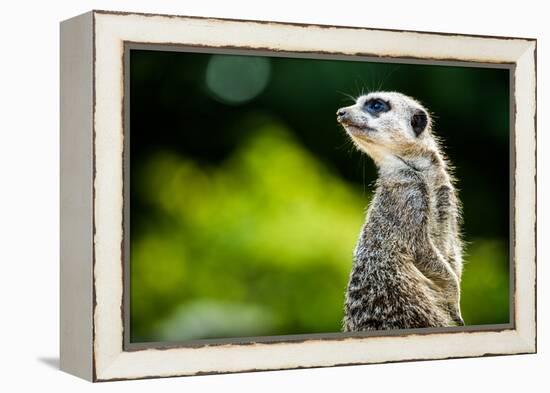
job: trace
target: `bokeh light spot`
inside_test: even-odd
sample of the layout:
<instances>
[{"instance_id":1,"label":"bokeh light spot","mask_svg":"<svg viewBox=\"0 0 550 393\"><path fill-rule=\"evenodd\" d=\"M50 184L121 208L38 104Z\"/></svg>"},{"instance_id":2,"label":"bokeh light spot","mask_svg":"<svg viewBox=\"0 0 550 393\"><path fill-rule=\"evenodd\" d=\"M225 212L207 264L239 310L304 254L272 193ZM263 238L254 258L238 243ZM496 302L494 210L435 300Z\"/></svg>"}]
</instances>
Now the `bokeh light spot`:
<instances>
[{"instance_id":1,"label":"bokeh light spot","mask_svg":"<svg viewBox=\"0 0 550 393\"><path fill-rule=\"evenodd\" d=\"M209 90L215 98L222 102L229 104L241 104L251 100L260 94L268 84L271 70L270 61L268 58L245 56L217 55L213 55L209 61L206 72L206 84Z\"/></svg>"}]
</instances>

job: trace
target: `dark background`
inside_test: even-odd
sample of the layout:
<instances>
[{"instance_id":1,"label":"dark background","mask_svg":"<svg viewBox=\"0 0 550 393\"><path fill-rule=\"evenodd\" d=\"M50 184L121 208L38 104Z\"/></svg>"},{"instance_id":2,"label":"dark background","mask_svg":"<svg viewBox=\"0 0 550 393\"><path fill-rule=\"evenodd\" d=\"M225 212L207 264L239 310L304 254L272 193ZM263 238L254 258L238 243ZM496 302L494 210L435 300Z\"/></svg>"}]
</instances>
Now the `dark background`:
<instances>
[{"instance_id":1,"label":"dark background","mask_svg":"<svg viewBox=\"0 0 550 393\"><path fill-rule=\"evenodd\" d=\"M508 323L509 167L509 71L502 69L268 57L237 56L139 50L130 51L131 268L131 341L174 341L199 338L328 332L340 330L343 296L351 263L351 256L377 172L370 159L355 151L335 119L336 108L352 104L349 97L376 90L398 91L420 100L435 116L434 132L442 138L448 156L454 167L464 211L465 267L462 288L462 311L467 325ZM315 238L324 240L315 250ZM303 226L318 220L320 225ZM342 230L329 232L331 225Z\"/></svg>"}]
</instances>

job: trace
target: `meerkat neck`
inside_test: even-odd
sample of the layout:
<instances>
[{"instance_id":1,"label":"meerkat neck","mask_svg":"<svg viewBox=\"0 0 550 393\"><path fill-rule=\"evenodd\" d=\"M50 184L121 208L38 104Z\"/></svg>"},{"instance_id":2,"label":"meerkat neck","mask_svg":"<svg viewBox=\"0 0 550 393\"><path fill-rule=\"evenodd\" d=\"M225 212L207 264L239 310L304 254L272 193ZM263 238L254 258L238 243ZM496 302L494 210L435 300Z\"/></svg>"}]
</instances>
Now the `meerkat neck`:
<instances>
[{"instance_id":1,"label":"meerkat neck","mask_svg":"<svg viewBox=\"0 0 550 393\"><path fill-rule=\"evenodd\" d=\"M434 140L431 140L422 146L415 145L407 148L401 148L398 153L392 149L379 145L369 143L361 145L362 150L370 156L378 167L379 177L395 174L404 169L410 169L419 172L425 172L433 170L441 171L445 171L446 163L440 151L438 143Z\"/></svg>"},{"instance_id":2,"label":"meerkat neck","mask_svg":"<svg viewBox=\"0 0 550 393\"><path fill-rule=\"evenodd\" d=\"M423 152L423 154L409 155L387 154L381 159L375 161L378 167L380 177L390 176L404 169L409 169L418 172L427 172L435 169L437 170L444 169L444 161L437 151L432 151L428 152Z\"/></svg>"}]
</instances>

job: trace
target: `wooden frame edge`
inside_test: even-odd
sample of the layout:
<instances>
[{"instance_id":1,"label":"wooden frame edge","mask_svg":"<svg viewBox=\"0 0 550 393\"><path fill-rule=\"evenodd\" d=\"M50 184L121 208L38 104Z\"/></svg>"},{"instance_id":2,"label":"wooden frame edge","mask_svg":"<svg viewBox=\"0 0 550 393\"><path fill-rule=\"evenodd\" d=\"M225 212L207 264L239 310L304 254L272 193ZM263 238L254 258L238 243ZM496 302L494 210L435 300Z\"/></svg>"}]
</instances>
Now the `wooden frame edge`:
<instances>
[{"instance_id":1,"label":"wooden frame edge","mask_svg":"<svg viewBox=\"0 0 550 393\"><path fill-rule=\"evenodd\" d=\"M60 237L60 369L90 381L94 379L93 355L93 273L92 269L93 259L93 139L93 41L93 11L60 23Z\"/></svg>"}]
</instances>

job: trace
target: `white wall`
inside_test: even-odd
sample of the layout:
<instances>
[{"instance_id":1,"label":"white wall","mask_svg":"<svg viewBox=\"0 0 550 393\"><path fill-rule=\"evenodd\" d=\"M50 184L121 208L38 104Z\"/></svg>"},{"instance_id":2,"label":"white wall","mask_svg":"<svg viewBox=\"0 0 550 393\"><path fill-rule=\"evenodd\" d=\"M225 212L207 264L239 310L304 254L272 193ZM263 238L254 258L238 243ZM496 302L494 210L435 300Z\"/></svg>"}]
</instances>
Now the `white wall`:
<instances>
[{"instance_id":1,"label":"white wall","mask_svg":"<svg viewBox=\"0 0 550 393\"><path fill-rule=\"evenodd\" d=\"M545 333L548 329L548 269L545 265L548 259L549 212L544 200L548 198L549 137L546 133L549 83L545 70L550 67L550 29L542 2L526 0L505 5L503 1L486 2L465 0L452 2L415 0L393 1L341 0L330 2L211 0L177 2L168 0L146 1L78 1L36 2L21 0L4 3L0 14L0 182L0 293L1 297L0 338L0 390L18 392L21 388L116 391L122 390L145 391L160 388L166 391L238 391L248 392L341 391L345 389L436 392L511 391L548 389L550 343ZM58 66L59 47L58 22L91 9L103 9L356 26L494 35L538 37L538 87L539 273L538 288L539 354L519 356L349 367L111 383L94 386L57 371L58 329Z\"/></svg>"}]
</instances>

